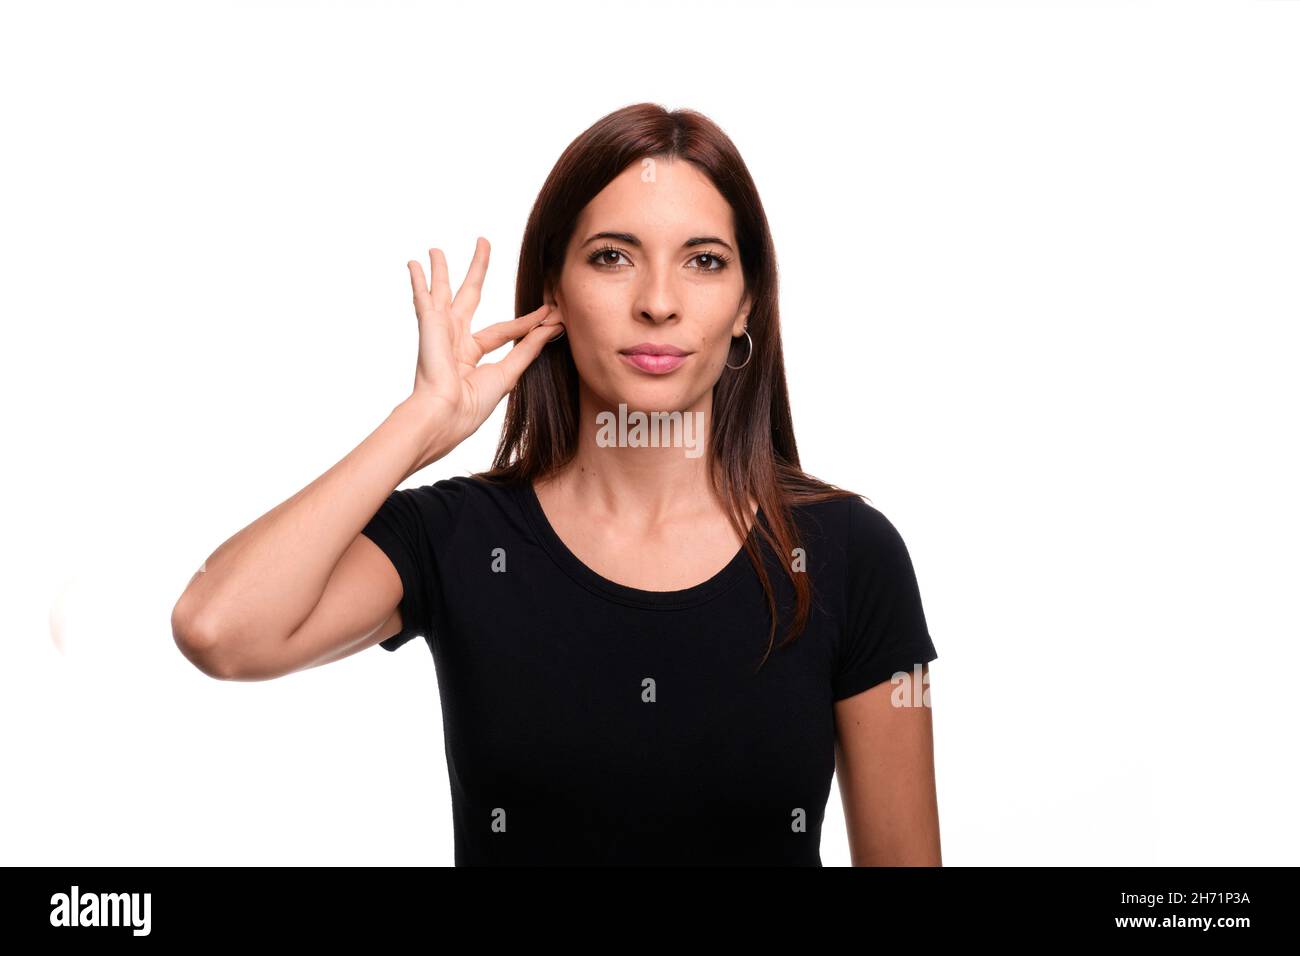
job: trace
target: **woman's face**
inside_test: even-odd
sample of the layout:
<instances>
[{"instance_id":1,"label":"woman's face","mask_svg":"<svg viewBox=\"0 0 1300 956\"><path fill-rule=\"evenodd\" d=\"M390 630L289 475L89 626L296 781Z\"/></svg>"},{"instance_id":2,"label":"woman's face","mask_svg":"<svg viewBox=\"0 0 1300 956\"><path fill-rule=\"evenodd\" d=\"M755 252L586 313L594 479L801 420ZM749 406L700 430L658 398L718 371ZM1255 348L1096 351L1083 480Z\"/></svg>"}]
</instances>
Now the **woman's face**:
<instances>
[{"instance_id":1,"label":"woman's face","mask_svg":"<svg viewBox=\"0 0 1300 956\"><path fill-rule=\"evenodd\" d=\"M586 204L570 238L555 295L582 385L602 408L627 403L629 411L685 411L707 406L713 387L725 370L732 338L744 334L749 310L730 206L704 173L688 162L645 159L631 165Z\"/></svg>"}]
</instances>

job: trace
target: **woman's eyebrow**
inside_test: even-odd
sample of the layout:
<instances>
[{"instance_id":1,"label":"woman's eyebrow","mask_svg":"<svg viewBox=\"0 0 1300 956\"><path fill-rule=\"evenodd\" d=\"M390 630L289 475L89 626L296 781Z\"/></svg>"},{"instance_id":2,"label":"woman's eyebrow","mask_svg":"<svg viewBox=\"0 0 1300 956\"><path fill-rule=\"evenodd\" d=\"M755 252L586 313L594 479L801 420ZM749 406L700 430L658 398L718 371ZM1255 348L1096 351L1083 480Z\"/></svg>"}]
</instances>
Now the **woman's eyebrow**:
<instances>
[{"instance_id":1,"label":"woman's eyebrow","mask_svg":"<svg viewBox=\"0 0 1300 956\"><path fill-rule=\"evenodd\" d=\"M599 239L611 239L624 242L638 247L642 244L634 234L609 231L602 231L594 234L584 241L579 248ZM718 244L734 252L733 247L722 239L715 236L705 236L703 237L693 237L683 242L683 247L690 247L705 244Z\"/></svg>"}]
</instances>

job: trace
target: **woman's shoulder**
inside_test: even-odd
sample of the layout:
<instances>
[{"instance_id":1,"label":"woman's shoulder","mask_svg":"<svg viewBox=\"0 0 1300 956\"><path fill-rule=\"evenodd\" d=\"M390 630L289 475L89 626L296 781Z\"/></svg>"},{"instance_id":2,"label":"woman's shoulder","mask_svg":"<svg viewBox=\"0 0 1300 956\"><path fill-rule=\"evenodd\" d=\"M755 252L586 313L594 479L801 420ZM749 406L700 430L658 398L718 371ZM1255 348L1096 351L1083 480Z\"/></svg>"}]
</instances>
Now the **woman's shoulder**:
<instances>
[{"instance_id":1,"label":"woman's shoulder","mask_svg":"<svg viewBox=\"0 0 1300 956\"><path fill-rule=\"evenodd\" d=\"M412 515L417 515L428 525L437 527L445 531L457 523L462 513L472 510L482 515L493 510L508 510L516 499L517 491L512 485L487 481L476 475L451 475L427 483L393 491L385 505L385 509L396 508Z\"/></svg>"},{"instance_id":2,"label":"woman's shoulder","mask_svg":"<svg viewBox=\"0 0 1300 956\"><path fill-rule=\"evenodd\" d=\"M513 512L517 510L522 496L522 486L519 482L486 479L480 474L463 474L444 477L423 485L409 489L409 493L418 498L423 506L448 513L457 513L467 510L482 512L498 511Z\"/></svg>"},{"instance_id":3,"label":"woman's shoulder","mask_svg":"<svg viewBox=\"0 0 1300 956\"><path fill-rule=\"evenodd\" d=\"M845 494L794 504L792 511L803 535L812 535L832 544L845 555L856 560L881 560L905 549L901 534L892 520L878 507L860 494L849 492Z\"/></svg>"},{"instance_id":4,"label":"woman's shoulder","mask_svg":"<svg viewBox=\"0 0 1300 956\"><path fill-rule=\"evenodd\" d=\"M491 494L495 487L492 483L487 481L475 474L465 474L463 475L452 475L437 479L421 487L429 489L434 493L451 497L478 494Z\"/></svg>"}]
</instances>

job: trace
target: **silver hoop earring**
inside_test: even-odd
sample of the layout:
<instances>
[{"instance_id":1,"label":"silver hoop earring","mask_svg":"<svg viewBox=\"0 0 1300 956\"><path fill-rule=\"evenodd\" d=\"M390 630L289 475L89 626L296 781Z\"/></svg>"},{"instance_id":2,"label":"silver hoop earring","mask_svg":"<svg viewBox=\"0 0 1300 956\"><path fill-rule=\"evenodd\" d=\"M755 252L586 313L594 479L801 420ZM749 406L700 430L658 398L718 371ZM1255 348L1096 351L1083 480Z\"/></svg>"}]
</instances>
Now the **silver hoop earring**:
<instances>
[{"instance_id":1,"label":"silver hoop earring","mask_svg":"<svg viewBox=\"0 0 1300 956\"><path fill-rule=\"evenodd\" d=\"M749 344L749 351L746 359L740 366L733 366L728 363L724 363L726 368L736 370L744 368L748 364L752 357L753 347L753 342L747 329L744 332Z\"/></svg>"}]
</instances>

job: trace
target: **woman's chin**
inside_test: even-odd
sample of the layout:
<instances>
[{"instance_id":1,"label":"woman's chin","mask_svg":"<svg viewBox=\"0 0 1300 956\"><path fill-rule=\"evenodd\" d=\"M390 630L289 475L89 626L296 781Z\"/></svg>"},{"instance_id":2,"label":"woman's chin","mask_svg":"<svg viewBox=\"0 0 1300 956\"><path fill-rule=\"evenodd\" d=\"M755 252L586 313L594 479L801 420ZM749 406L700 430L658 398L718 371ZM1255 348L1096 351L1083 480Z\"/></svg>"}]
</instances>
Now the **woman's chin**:
<instances>
[{"instance_id":1,"label":"woman's chin","mask_svg":"<svg viewBox=\"0 0 1300 956\"><path fill-rule=\"evenodd\" d=\"M684 413L695 404L679 383L666 383L638 383L630 387L611 389L609 400L600 402L599 407L617 411L621 405L630 413L636 411L647 413Z\"/></svg>"}]
</instances>

